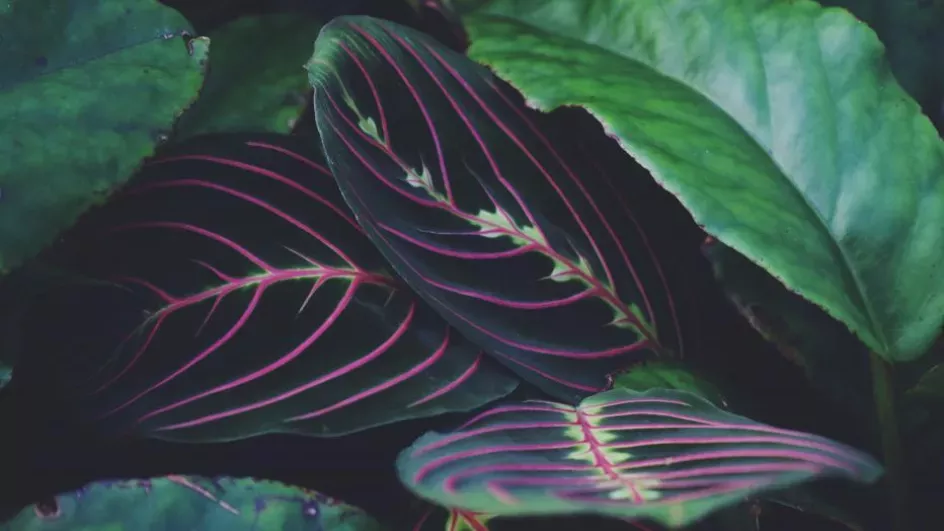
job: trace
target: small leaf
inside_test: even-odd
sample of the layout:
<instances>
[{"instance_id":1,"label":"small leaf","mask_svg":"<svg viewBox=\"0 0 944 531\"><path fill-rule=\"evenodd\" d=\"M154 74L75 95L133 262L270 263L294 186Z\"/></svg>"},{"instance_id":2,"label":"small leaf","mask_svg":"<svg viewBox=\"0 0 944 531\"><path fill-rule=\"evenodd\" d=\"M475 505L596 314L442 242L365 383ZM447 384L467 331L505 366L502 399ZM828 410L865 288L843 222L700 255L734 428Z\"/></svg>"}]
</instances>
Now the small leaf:
<instances>
[{"instance_id":1,"label":"small leaf","mask_svg":"<svg viewBox=\"0 0 944 531\"><path fill-rule=\"evenodd\" d=\"M320 34L309 70L315 94L316 119L330 166L346 199L370 237L402 277L460 331L528 380L565 401L605 389L609 374L640 359L681 354L685 343L671 284L647 240L646 221L635 216L622 188L570 139L557 140L487 70L417 31L366 17L343 17L330 22Z\"/></svg>"},{"instance_id":2,"label":"small leaf","mask_svg":"<svg viewBox=\"0 0 944 531\"><path fill-rule=\"evenodd\" d=\"M317 36L321 26L320 21L301 14L293 13L243 17L209 33L213 45L213 56L209 65L209 74L199 99L181 118L176 129L179 138L205 133L255 131L290 132L308 103L310 89L303 66L310 53L311 44Z\"/></svg>"},{"instance_id":3,"label":"small leaf","mask_svg":"<svg viewBox=\"0 0 944 531\"><path fill-rule=\"evenodd\" d=\"M487 65L523 93L532 107L547 111L563 106L582 106L592 113L636 160L651 171L655 180L676 196L705 230L849 327L873 351L890 361L910 361L925 353L944 322L944 140L893 77L875 32L843 10L823 8L810 0L584 0L580 2L551 2L544 0L492 0L463 19L471 41L469 56Z\"/></svg>"},{"instance_id":4,"label":"small leaf","mask_svg":"<svg viewBox=\"0 0 944 531\"><path fill-rule=\"evenodd\" d=\"M471 420L451 434L427 433L399 456L397 466L402 482L418 495L436 504L500 516L581 513L592 513L630 519L649 518L672 528L684 527L721 508L740 502L747 496L827 476L839 476L870 483L881 475L881 466L861 452L819 436L767 426L724 411L687 392L657 389L641 393L618 389L589 397L576 407L551 402L533 401L495 407Z\"/></svg>"},{"instance_id":5,"label":"small leaf","mask_svg":"<svg viewBox=\"0 0 944 531\"><path fill-rule=\"evenodd\" d=\"M689 392L702 398L721 408L727 407L726 402L720 390L703 376L697 374L692 370L679 363L671 362L649 362L634 366L614 376L613 388L640 392L652 389L672 389Z\"/></svg>"},{"instance_id":6,"label":"small leaf","mask_svg":"<svg viewBox=\"0 0 944 531\"><path fill-rule=\"evenodd\" d=\"M942 408L944 408L944 364L938 364L929 369L907 393L911 397L917 399L933 399L940 400Z\"/></svg>"},{"instance_id":7,"label":"small leaf","mask_svg":"<svg viewBox=\"0 0 944 531\"><path fill-rule=\"evenodd\" d=\"M184 40L193 30L180 14L154 0L30 0L10 2L11 8L0 13L0 274L6 273L47 246L85 210L100 201L132 175L142 159L152 154L157 144L168 135L176 118L196 97L203 81L208 45L207 39Z\"/></svg>"},{"instance_id":8,"label":"small leaf","mask_svg":"<svg viewBox=\"0 0 944 531\"><path fill-rule=\"evenodd\" d=\"M385 528L361 510L316 492L271 481L228 477L210 478L174 475L157 478L96 481L70 493L63 493L25 508L11 520L0 525L0 531L86 531L110 529L144 530L151 529L216 531L258 531L262 530L305 531L316 529L330 531L380 531Z\"/></svg>"},{"instance_id":9,"label":"small leaf","mask_svg":"<svg viewBox=\"0 0 944 531\"><path fill-rule=\"evenodd\" d=\"M130 186L104 207L88 214L49 255L53 262L111 282L107 285L81 286L45 300L33 309L24 358L33 366L24 378L35 378L61 396L77 419L96 422L104 428L164 439L195 442L226 441L275 431L332 437L391 422L477 408L514 390L517 380L462 337L394 277L348 211L329 172L321 163L317 139L272 134L222 135L198 137L167 150L148 164Z\"/></svg>"}]
</instances>

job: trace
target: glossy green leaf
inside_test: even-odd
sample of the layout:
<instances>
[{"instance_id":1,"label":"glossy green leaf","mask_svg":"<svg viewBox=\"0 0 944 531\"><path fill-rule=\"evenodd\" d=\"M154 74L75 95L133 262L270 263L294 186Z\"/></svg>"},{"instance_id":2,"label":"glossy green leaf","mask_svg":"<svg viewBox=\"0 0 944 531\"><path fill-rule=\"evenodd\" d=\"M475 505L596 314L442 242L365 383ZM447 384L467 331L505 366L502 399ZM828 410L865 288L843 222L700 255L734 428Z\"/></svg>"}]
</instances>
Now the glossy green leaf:
<instances>
[{"instance_id":1,"label":"glossy green leaf","mask_svg":"<svg viewBox=\"0 0 944 531\"><path fill-rule=\"evenodd\" d=\"M655 389L642 393L618 389L588 397L578 407L539 400L493 407L449 434L427 433L399 456L397 466L402 482L416 494L439 505L498 516L528 516L581 513L632 519L649 519L674 528L687 526L722 508L737 504L746 497L830 475L871 483L881 474L881 467L869 457L849 447L815 435L772 427L719 409L698 396L682 391Z\"/></svg>"},{"instance_id":2,"label":"glossy green leaf","mask_svg":"<svg viewBox=\"0 0 944 531\"><path fill-rule=\"evenodd\" d=\"M589 0L577 3L536 0L492 0L463 18L472 43L469 54L521 90L533 107L546 111L569 104L586 107L663 186L676 195L705 230L767 270L791 288L849 326L871 349L893 362L918 358L929 347L944 319L944 143L917 105L894 80L875 32L843 10L825 9L809 0Z\"/></svg>"},{"instance_id":3,"label":"glossy green leaf","mask_svg":"<svg viewBox=\"0 0 944 531\"><path fill-rule=\"evenodd\" d=\"M944 34L944 0L821 0L822 5L843 7L847 9L874 29L885 46L892 70L901 84L922 106L933 119L944 125Z\"/></svg>"},{"instance_id":4,"label":"glossy green leaf","mask_svg":"<svg viewBox=\"0 0 944 531\"><path fill-rule=\"evenodd\" d=\"M361 510L316 492L271 481L242 478L205 478L193 476L168 476L160 478L100 481L88 485L77 491L58 495L25 508L11 520L0 526L0 531L54 531L155 530L245 531L277 530L282 531L382 531L383 527Z\"/></svg>"},{"instance_id":5,"label":"glossy green leaf","mask_svg":"<svg viewBox=\"0 0 944 531\"><path fill-rule=\"evenodd\" d=\"M640 392L652 389L674 389L684 391L697 395L719 407L725 407L726 403L722 393L712 382L680 363L664 361L657 361L638 364L621 373L614 375L613 380L613 388Z\"/></svg>"},{"instance_id":6,"label":"glossy green leaf","mask_svg":"<svg viewBox=\"0 0 944 531\"><path fill-rule=\"evenodd\" d=\"M152 154L157 143L167 135L178 115L195 99L202 84L209 43L207 39L184 40L193 30L180 14L154 0L15 0L0 16L0 274L5 273L42 249L87 208L106 197L109 191L129 178L143 158Z\"/></svg>"},{"instance_id":7,"label":"glossy green leaf","mask_svg":"<svg viewBox=\"0 0 944 531\"><path fill-rule=\"evenodd\" d=\"M295 13L246 17L232 22L210 33L214 51L205 87L196 103L181 118L176 130L180 136L190 136L202 133L237 131L276 132L289 132L307 105L310 89L303 66L322 25L317 19Z\"/></svg>"}]
</instances>

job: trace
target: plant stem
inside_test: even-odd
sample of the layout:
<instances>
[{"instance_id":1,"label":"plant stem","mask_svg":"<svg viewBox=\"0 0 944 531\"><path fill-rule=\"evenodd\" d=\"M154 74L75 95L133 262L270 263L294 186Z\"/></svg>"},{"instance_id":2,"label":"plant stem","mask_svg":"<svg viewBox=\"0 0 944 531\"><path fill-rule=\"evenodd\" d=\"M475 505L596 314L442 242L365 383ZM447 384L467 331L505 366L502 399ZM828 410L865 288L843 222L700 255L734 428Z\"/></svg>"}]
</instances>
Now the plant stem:
<instances>
[{"instance_id":1,"label":"plant stem","mask_svg":"<svg viewBox=\"0 0 944 531\"><path fill-rule=\"evenodd\" d=\"M895 531L910 531L907 503L908 495L896 411L895 391L893 382L891 365L876 353L872 352L870 356L873 393L885 467L885 482L890 494L893 527Z\"/></svg>"}]
</instances>

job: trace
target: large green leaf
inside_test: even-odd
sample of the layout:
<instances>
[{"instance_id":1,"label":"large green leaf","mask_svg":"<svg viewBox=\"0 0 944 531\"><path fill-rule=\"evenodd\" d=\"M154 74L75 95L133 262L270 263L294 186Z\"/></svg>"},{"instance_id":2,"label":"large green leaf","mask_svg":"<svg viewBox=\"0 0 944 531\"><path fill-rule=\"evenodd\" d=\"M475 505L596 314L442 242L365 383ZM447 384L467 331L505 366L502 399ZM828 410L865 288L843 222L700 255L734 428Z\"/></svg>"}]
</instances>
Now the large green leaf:
<instances>
[{"instance_id":1,"label":"large green leaf","mask_svg":"<svg viewBox=\"0 0 944 531\"><path fill-rule=\"evenodd\" d=\"M869 457L853 449L818 436L764 425L719 409L700 397L684 391L653 389L643 393L617 389L589 397L576 407L552 402L534 401L496 406L470 420L452 434L426 433L398 457L399 478L416 494L442 506L499 516L529 516L576 513L598 514L629 519L650 519L674 528L686 526L722 508L741 502L745 497L832 475L871 483L881 474L881 468Z\"/></svg>"},{"instance_id":2,"label":"large green leaf","mask_svg":"<svg viewBox=\"0 0 944 531\"><path fill-rule=\"evenodd\" d=\"M944 34L944 0L821 0L822 5L843 7L847 9L874 29L885 46L891 67L900 83L922 106L932 118L939 121L944 120Z\"/></svg>"},{"instance_id":3,"label":"large green leaf","mask_svg":"<svg viewBox=\"0 0 944 531\"><path fill-rule=\"evenodd\" d=\"M245 478L208 478L174 475L159 478L97 481L71 493L64 493L25 508L11 520L0 525L0 531L42 531L163 530L239 531L279 530L284 531L381 531L383 527L360 509L343 503L316 492L275 482Z\"/></svg>"},{"instance_id":4,"label":"large green leaf","mask_svg":"<svg viewBox=\"0 0 944 531\"><path fill-rule=\"evenodd\" d=\"M650 170L657 181L680 199L705 229L846 324L876 353L895 361L916 359L928 348L944 318L944 141L893 77L874 31L841 9L826 9L808 0L592 0L577 2L534 0L492 0L464 18L472 43L469 53L523 92L532 106L546 111L564 105L581 105L597 117L626 150Z\"/></svg>"},{"instance_id":5,"label":"large green leaf","mask_svg":"<svg viewBox=\"0 0 944 531\"><path fill-rule=\"evenodd\" d=\"M168 134L177 116L194 100L202 83L209 42L205 39L184 40L192 31L188 22L175 11L153 0L16 0L0 13L0 235L0 274L5 273L39 251L75 220L82 211L107 196L109 191L129 178L143 157L151 155L157 143Z\"/></svg>"},{"instance_id":6,"label":"large green leaf","mask_svg":"<svg viewBox=\"0 0 944 531\"><path fill-rule=\"evenodd\" d=\"M210 33L214 51L206 84L199 100L181 118L176 130L180 136L190 136L202 133L237 131L289 132L307 105L310 88L304 66L321 26L319 21L307 16L293 13L246 17L232 22Z\"/></svg>"}]
</instances>

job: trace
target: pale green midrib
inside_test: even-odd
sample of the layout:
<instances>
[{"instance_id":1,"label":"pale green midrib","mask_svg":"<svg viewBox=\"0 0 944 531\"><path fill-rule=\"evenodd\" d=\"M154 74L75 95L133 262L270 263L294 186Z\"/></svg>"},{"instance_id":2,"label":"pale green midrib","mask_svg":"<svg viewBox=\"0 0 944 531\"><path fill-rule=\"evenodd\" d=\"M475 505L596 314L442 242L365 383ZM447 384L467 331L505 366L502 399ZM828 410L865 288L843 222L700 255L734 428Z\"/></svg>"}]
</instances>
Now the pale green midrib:
<instances>
[{"instance_id":1,"label":"pale green midrib","mask_svg":"<svg viewBox=\"0 0 944 531\"><path fill-rule=\"evenodd\" d=\"M822 216L793 182L774 157L769 158L778 172L789 182L796 193L821 226L838 252L841 262L853 281L860 308L867 318L871 327L870 331L884 350L883 354L891 352L883 329L877 325L877 320L858 273L851 267L851 263L846 253ZM699 94L732 120L764 153L769 152L762 143L724 108L719 105L710 95L703 92L684 80L663 72L647 62L616 52L600 44L578 39L565 34L555 34L518 19L502 15L488 14L475 14L474 17L504 20L531 28L536 32L563 38L587 46L591 46L622 60L633 61L662 76L672 80ZM470 49L474 46L473 31L469 31ZM829 312L826 304L816 304ZM781 279L771 273L773 277L786 286ZM765 80L765 93L768 86ZM585 104L577 103L584 108Z\"/></svg>"},{"instance_id":2,"label":"pale green midrib","mask_svg":"<svg viewBox=\"0 0 944 531\"><path fill-rule=\"evenodd\" d=\"M73 62L69 62L58 67L40 73L32 76L16 80L8 84L0 83L0 93L10 93L24 85L65 70L82 66L137 47L147 45L159 41L168 41L180 36L185 32L190 34L193 38L197 38L192 28L183 27L170 31L166 31L161 35L156 35L140 41L129 43L125 45L111 49L103 53L81 59ZM166 38L162 35L170 35L171 34L175 36L171 38Z\"/></svg>"}]
</instances>

